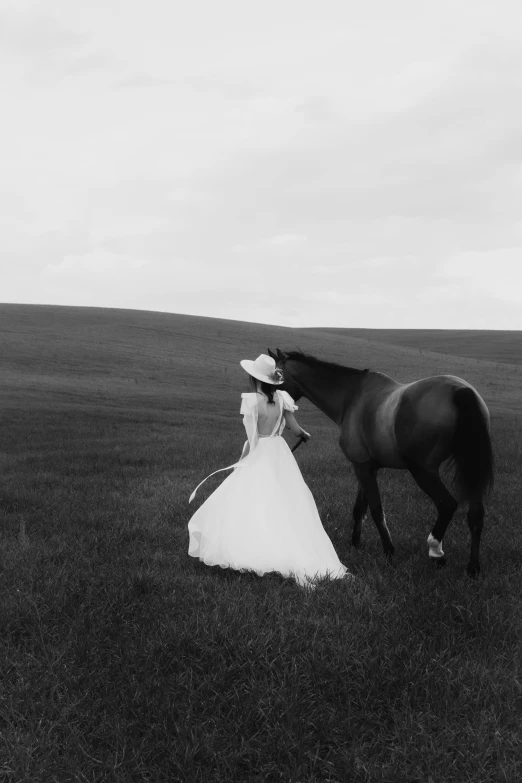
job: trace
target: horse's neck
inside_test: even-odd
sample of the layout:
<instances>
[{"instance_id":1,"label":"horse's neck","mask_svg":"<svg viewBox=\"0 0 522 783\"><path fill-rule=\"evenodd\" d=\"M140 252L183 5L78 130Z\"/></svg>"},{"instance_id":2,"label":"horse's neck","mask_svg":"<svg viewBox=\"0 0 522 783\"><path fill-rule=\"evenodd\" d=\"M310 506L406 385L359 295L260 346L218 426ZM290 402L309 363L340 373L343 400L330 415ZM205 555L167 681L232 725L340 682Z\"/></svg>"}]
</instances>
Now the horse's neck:
<instances>
[{"instance_id":1,"label":"horse's neck","mask_svg":"<svg viewBox=\"0 0 522 783\"><path fill-rule=\"evenodd\" d=\"M342 376L335 374L326 373L324 377L319 380L315 378L311 379L308 374L303 374L299 381L300 388L304 396L336 423L340 424L346 408L347 402L355 391L355 386L358 386L358 377L347 374Z\"/></svg>"}]
</instances>

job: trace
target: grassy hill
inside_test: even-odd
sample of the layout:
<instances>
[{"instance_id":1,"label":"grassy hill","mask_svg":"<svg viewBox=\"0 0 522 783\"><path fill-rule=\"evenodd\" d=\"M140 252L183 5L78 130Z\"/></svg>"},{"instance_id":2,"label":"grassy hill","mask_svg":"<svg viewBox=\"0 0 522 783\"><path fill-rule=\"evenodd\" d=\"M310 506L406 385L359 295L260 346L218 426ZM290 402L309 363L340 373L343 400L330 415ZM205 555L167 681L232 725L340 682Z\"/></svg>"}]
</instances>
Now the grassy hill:
<instances>
[{"instance_id":1,"label":"grassy hill","mask_svg":"<svg viewBox=\"0 0 522 783\"><path fill-rule=\"evenodd\" d=\"M336 329L328 328L323 330L315 329L315 333L326 332L341 337L350 337L369 341L370 343L383 342L390 345L407 347L421 351L429 351L443 354L509 364L522 364L522 331L419 329L412 330L402 329Z\"/></svg>"},{"instance_id":2,"label":"grassy hill","mask_svg":"<svg viewBox=\"0 0 522 783\"><path fill-rule=\"evenodd\" d=\"M480 356L441 355L415 336L412 345L390 345L390 334L356 335L351 330L291 329L222 320L137 311L4 305L0 307L0 521L0 640L3 656L0 779L26 781L202 781L387 782L404 781L518 781L521 740L522 538L520 519L522 452L522 367L512 362L514 338L500 348L509 362L501 363L483 338ZM435 516L432 506L403 471L387 471L379 478L388 521L397 549L394 565L386 565L374 524L366 519L360 552L349 549L350 515L356 487L349 468L338 448L335 427L305 400L298 415L313 440L295 454L313 493L324 525L340 557L358 579L356 585L326 583L310 594L273 575L262 578L203 566L187 557L188 495L201 478L238 457L244 438L238 408L246 377L237 363L268 348L300 348L349 365L375 368L403 381L447 371L475 383L490 408L498 480L488 505L482 551L483 575L475 582L464 577L470 542L462 509L444 539L449 567L437 572L427 560L426 538ZM202 488L198 504L223 480L223 473ZM473 342L471 333L454 335L453 350Z\"/></svg>"},{"instance_id":3,"label":"grassy hill","mask_svg":"<svg viewBox=\"0 0 522 783\"><path fill-rule=\"evenodd\" d=\"M245 388L245 375L238 365L240 359L266 352L267 347L298 348L355 367L369 367L391 375L401 382L431 375L446 373L462 376L475 385L493 410L522 413L521 379L522 370L519 366L499 363L492 336L487 342L481 335L476 340L478 358L444 354L423 349L421 337L410 338L413 346L389 345L390 333L385 330L376 332L372 338L352 335L353 330L294 329L218 319L142 311L42 306L0 305L0 326L4 394L17 400L21 388L35 403L41 390L47 401L74 404L81 400L99 404L108 401L140 405L144 400L153 407L168 409L184 400L191 407L198 399L207 400L210 385L220 392L238 393ZM473 332L456 334L452 344L456 352L471 343ZM511 335L503 353L513 358L517 351L510 347Z\"/></svg>"}]
</instances>

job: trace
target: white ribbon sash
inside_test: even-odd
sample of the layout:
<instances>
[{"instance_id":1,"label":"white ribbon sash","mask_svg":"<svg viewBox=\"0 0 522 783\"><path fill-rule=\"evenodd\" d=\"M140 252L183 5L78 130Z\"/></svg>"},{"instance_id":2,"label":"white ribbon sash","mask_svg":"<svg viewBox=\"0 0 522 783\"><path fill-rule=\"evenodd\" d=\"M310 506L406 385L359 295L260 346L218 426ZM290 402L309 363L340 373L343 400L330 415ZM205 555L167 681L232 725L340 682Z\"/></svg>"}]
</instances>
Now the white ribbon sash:
<instances>
[{"instance_id":1,"label":"white ribbon sash","mask_svg":"<svg viewBox=\"0 0 522 783\"><path fill-rule=\"evenodd\" d=\"M189 501L189 505L193 500L198 490L202 485L204 483L211 477L216 474L220 472L232 469L237 467L242 466L242 459L240 461L232 465L215 471L209 475L199 483L195 489L190 496Z\"/></svg>"},{"instance_id":2,"label":"white ribbon sash","mask_svg":"<svg viewBox=\"0 0 522 783\"><path fill-rule=\"evenodd\" d=\"M248 439L243 448L243 452L239 461L232 465L215 471L200 482L191 495L189 499L189 504L192 502L198 490L209 478L218 473L238 467L242 466L246 455L247 446L248 444L250 454L256 447L258 442L259 436L257 428L258 414L257 393L244 393L242 396L242 403L240 412L243 416L243 420ZM272 433L272 437L277 434L282 424L284 409L291 410L296 410L298 409L289 395L285 392L277 391L280 396L280 416L276 425Z\"/></svg>"}]
</instances>

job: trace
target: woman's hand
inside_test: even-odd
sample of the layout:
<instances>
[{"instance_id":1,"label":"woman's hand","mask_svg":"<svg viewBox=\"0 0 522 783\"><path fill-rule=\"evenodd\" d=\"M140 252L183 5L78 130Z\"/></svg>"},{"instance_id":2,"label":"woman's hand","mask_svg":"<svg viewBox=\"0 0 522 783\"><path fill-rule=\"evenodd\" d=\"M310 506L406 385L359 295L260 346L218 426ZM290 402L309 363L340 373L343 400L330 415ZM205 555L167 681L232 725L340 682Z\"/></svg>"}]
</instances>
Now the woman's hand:
<instances>
[{"instance_id":1,"label":"woman's hand","mask_svg":"<svg viewBox=\"0 0 522 783\"><path fill-rule=\"evenodd\" d=\"M310 433L306 432L305 430L301 430L300 437L301 438L306 442L310 439L311 436Z\"/></svg>"}]
</instances>

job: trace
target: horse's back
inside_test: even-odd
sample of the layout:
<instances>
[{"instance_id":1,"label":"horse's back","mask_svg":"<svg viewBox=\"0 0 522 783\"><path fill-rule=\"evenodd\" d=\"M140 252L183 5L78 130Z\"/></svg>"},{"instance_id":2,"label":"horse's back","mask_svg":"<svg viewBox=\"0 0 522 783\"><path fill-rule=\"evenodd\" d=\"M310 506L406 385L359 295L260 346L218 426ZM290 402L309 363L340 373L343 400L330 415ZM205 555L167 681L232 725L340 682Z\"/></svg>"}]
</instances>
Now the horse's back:
<instances>
[{"instance_id":1,"label":"horse's back","mask_svg":"<svg viewBox=\"0 0 522 783\"><path fill-rule=\"evenodd\" d=\"M458 409L455 403L455 394L458 389L470 388L477 397L480 406L488 417L487 407L475 388L461 377L448 375L440 375L422 379L405 385L402 393L395 420L395 433L398 450L408 458L430 463L437 464L450 456L452 443L458 416Z\"/></svg>"},{"instance_id":2,"label":"horse's back","mask_svg":"<svg viewBox=\"0 0 522 783\"><path fill-rule=\"evenodd\" d=\"M484 401L478 392L470 383L459 377L451 375L441 375L424 378L404 385L404 391L402 397L404 406L415 406L419 416L429 421L451 418L456 414L456 408L454 402L455 392L459 389L467 388L472 390L476 396L483 411L488 412Z\"/></svg>"},{"instance_id":3,"label":"horse's back","mask_svg":"<svg viewBox=\"0 0 522 783\"><path fill-rule=\"evenodd\" d=\"M381 373L368 373L360 390L359 398L353 402L342 422L340 444L347 457L356 463L371 459L384 467L405 468L410 460L428 465L438 464L449 457L458 415L454 397L458 389L469 388L475 393L487 416L487 407L478 393L466 380L450 375L434 376L403 384Z\"/></svg>"}]
</instances>

